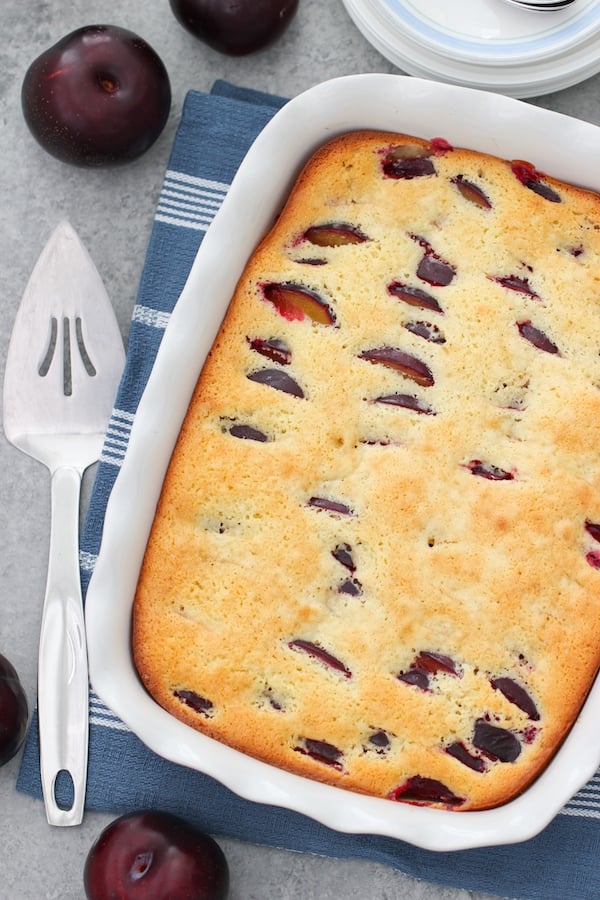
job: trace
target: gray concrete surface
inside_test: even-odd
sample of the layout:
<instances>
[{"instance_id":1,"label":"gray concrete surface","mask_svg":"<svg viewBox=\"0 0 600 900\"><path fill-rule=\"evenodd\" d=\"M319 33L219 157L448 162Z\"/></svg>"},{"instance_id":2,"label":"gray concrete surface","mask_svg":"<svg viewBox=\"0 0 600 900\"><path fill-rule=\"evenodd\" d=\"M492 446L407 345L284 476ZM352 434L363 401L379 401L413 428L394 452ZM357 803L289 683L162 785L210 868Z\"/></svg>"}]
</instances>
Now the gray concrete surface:
<instances>
[{"instance_id":1,"label":"gray concrete surface","mask_svg":"<svg viewBox=\"0 0 600 900\"><path fill-rule=\"evenodd\" d=\"M200 44L182 29L171 14L167 0L122 0L117 4L86 0L2 0L0 7L0 177L0 378L15 312L31 269L52 227L62 218L70 219L91 252L116 307L122 331L126 335L161 182L185 93L190 87L206 91L216 78L290 97L326 78L352 73L397 71L355 29L340 0L300 0L299 14L284 38L270 49L246 58L226 58ZM85 171L63 165L45 154L28 134L20 109L20 86L30 60L76 26L103 22L128 27L143 36L156 48L168 68L173 88L173 106L168 126L155 146L138 162L117 170ZM49 524L49 483L46 470L13 449L0 434L0 651L8 655L20 673L31 705L34 701L40 612L44 586ZM231 900L350 900L355 897L376 900L483 900L483 896L419 882L382 866L300 855L227 840L222 842L232 870ZM82 871L87 849L112 816L87 814L82 827L55 830L46 824L42 804L15 792L19 758L0 769L0 900L77 900L83 898ZM578 86L531 102L600 124L600 78L596 77Z\"/></svg>"}]
</instances>

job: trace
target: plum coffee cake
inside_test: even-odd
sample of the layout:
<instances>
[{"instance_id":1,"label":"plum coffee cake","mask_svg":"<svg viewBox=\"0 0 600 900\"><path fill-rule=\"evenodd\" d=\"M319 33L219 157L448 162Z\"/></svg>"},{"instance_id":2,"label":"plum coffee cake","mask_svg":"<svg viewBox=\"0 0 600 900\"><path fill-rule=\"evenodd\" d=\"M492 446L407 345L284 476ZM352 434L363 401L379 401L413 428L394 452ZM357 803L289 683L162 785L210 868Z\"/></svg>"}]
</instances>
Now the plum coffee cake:
<instances>
[{"instance_id":1,"label":"plum coffee cake","mask_svg":"<svg viewBox=\"0 0 600 900\"><path fill-rule=\"evenodd\" d=\"M600 655L600 196L538 172L534 165L452 147L446 140L362 131L339 136L318 150L301 173L281 213L245 268L199 380L169 466L146 552L134 604L133 649L139 676L157 702L191 727L258 759L297 774L368 795L460 811L496 807L521 793L551 759L572 724L597 673Z\"/></svg>"}]
</instances>

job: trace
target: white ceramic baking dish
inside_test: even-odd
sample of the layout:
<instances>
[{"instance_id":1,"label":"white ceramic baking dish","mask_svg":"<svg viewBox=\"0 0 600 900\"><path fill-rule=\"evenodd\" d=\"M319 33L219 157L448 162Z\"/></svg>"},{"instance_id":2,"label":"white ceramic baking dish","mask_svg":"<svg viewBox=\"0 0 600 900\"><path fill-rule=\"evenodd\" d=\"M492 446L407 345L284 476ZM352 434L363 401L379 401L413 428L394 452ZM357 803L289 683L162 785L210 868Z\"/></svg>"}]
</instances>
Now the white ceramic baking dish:
<instances>
[{"instance_id":1,"label":"white ceramic baking dish","mask_svg":"<svg viewBox=\"0 0 600 900\"><path fill-rule=\"evenodd\" d=\"M305 160L328 138L344 131L367 128L404 132L428 138L443 137L451 143L514 159L524 159L554 176L600 190L600 128L499 95L402 76L370 74L340 78L317 85L289 102L260 134L247 155L220 210L203 241L186 284L169 323L133 426L127 452L107 508L102 547L88 591L86 609L91 681L99 696L147 746L163 757L211 775L243 798L296 810L338 831L378 834L398 838L427 849L444 851L526 840L543 829L600 765L600 681L595 684L569 735L549 766L522 796L499 808L478 813L434 810L356 794L299 777L246 756L195 731L166 713L144 690L133 666L130 643L132 600L150 526L169 458L200 370L245 263L260 237L269 229Z\"/></svg>"}]
</instances>

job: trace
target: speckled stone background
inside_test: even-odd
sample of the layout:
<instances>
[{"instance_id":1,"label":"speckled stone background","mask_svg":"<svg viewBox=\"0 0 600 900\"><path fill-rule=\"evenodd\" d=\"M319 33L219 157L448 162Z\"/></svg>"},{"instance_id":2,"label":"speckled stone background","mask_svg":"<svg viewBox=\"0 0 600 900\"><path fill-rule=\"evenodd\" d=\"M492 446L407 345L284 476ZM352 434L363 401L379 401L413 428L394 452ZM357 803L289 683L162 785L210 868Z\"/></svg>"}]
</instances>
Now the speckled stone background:
<instances>
[{"instance_id":1,"label":"speckled stone background","mask_svg":"<svg viewBox=\"0 0 600 900\"><path fill-rule=\"evenodd\" d=\"M168 0L122 0L117 4L87 0L2 0L0 7L0 249L0 379L15 312L31 270L51 230L62 217L71 221L93 256L115 306L122 331L126 335L162 178L186 90L208 90L216 78L290 97L326 78L354 73L399 71L372 48L356 29L339 0L300 0L298 15L283 38L272 48L244 58L228 58L206 48L181 28L170 11ZM142 159L118 170L89 171L68 167L46 155L30 137L21 114L20 87L27 65L42 51L77 26L103 23L117 24L139 33L158 51L169 71L174 96L169 124L160 139ZM38 634L48 546L49 514L49 480L45 469L14 449L0 436L0 649L18 669L31 704L35 697ZM307 856L222 840L232 872L231 900L401 900L484 900L483 896L419 882L378 865ZM60 830L46 825L42 804L15 792L19 761L18 757L0 770L0 900L77 900L83 898L82 871L87 850L111 816L88 813L81 827ZM599 76L578 86L531 102L600 124Z\"/></svg>"}]
</instances>

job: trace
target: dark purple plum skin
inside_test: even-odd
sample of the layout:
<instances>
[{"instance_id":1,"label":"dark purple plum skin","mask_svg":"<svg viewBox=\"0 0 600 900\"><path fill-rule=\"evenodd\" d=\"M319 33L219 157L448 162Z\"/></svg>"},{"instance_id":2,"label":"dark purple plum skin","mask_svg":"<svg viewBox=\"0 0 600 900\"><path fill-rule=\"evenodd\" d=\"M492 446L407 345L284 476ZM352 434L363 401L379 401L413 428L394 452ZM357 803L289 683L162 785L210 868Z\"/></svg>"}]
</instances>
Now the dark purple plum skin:
<instances>
[{"instance_id":1,"label":"dark purple plum skin","mask_svg":"<svg viewBox=\"0 0 600 900\"><path fill-rule=\"evenodd\" d=\"M390 792L389 796L392 800L418 804L440 803L449 807L458 806L464 803L464 799L458 796L441 782L431 778L416 775L411 777L402 785Z\"/></svg>"},{"instance_id":2,"label":"dark purple plum skin","mask_svg":"<svg viewBox=\"0 0 600 900\"><path fill-rule=\"evenodd\" d=\"M28 705L25 693L16 670L6 657L0 654L0 766L4 765L17 753L25 738L28 720Z\"/></svg>"},{"instance_id":3,"label":"dark purple plum skin","mask_svg":"<svg viewBox=\"0 0 600 900\"><path fill-rule=\"evenodd\" d=\"M85 893L88 900L105 900L110 897L135 897L141 900L155 900L160 897L183 898L190 900L225 900L229 892L229 867L221 847L210 837L202 833L179 817L157 810L142 810L117 818L104 829L90 849L85 864L83 877Z\"/></svg>"},{"instance_id":4,"label":"dark purple plum skin","mask_svg":"<svg viewBox=\"0 0 600 900\"><path fill-rule=\"evenodd\" d=\"M277 40L285 30L294 16L298 7L298 0L169 0L172 12L180 24L195 37L219 52L233 56L240 56L255 52L267 46Z\"/></svg>"},{"instance_id":5,"label":"dark purple plum skin","mask_svg":"<svg viewBox=\"0 0 600 900\"><path fill-rule=\"evenodd\" d=\"M21 101L24 118L33 136L48 153L66 163L87 167L119 164L138 158L156 141L167 123L171 106L171 87L167 71L159 56L141 37L126 29L111 25L93 25L79 28L65 36L35 59L25 74L21 91Z\"/></svg>"},{"instance_id":6,"label":"dark purple plum skin","mask_svg":"<svg viewBox=\"0 0 600 900\"><path fill-rule=\"evenodd\" d=\"M520 743L515 735L507 729L496 726L483 719L478 719L475 726L473 741L474 746L492 759L507 763L516 761L521 752Z\"/></svg>"}]
</instances>

